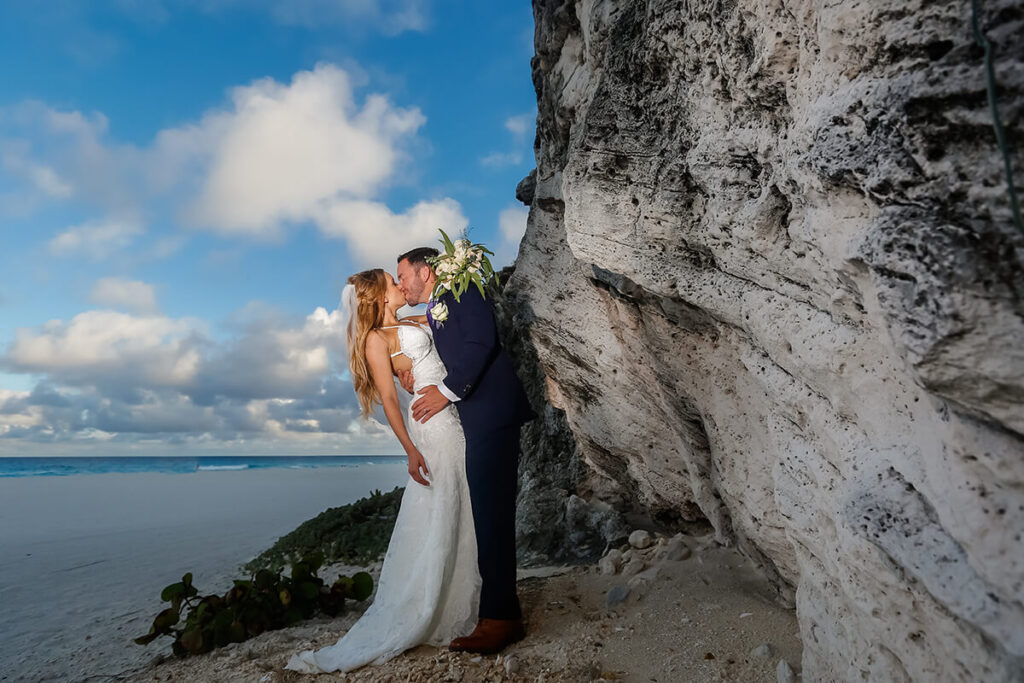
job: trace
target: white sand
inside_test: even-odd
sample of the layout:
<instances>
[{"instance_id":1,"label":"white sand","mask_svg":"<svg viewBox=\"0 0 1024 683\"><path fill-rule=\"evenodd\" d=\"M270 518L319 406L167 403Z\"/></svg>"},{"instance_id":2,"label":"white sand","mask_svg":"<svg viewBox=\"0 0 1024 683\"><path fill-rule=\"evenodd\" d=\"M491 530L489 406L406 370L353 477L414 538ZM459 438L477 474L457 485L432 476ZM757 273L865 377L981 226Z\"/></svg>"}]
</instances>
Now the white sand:
<instances>
[{"instance_id":1,"label":"white sand","mask_svg":"<svg viewBox=\"0 0 1024 683\"><path fill-rule=\"evenodd\" d=\"M167 638L142 648L130 640L147 632L153 616L162 608L158 591L190 570L201 593L224 592L232 579L243 575L237 567L273 543L280 536L329 507L350 503L376 489L387 491L409 479L403 463L342 468L205 471L189 474L136 473L0 479L0 681L98 680L139 667L169 649Z\"/></svg>"},{"instance_id":2,"label":"white sand","mask_svg":"<svg viewBox=\"0 0 1024 683\"><path fill-rule=\"evenodd\" d=\"M526 639L507 648L500 656L481 656L422 645L379 666L368 666L348 674L306 676L282 669L292 653L333 644L354 623L365 606L356 604L351 612L335 619L317 618L199 656L171 659L128 678L131 683L186 683L213 681L220 683L355 683L460 681L464 683L596 683L603 680L625 683L776 683L780 659L799 670L802 648L795 612L777 605L767 581L735 550L716 546L711 535L702 538L686 537L694 556L683 560L657 559L657 547L640 553L650 567L645 576L657 573L650 581L636 587L623 602L608 610L605 596L613 586L631 581L620 574L606 576L593 567L520 569L519 592L527 628Z\"/></svg>"}]
</instances>

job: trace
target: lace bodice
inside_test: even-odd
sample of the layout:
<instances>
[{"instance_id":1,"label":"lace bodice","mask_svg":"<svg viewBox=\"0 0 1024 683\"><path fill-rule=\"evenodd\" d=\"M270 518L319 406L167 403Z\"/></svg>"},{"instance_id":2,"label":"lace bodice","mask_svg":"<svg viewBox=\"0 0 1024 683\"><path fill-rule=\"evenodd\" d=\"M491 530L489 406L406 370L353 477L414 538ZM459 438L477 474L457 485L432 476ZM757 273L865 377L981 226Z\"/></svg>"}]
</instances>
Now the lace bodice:
<instances>
[{"instance_id":1,"label":"lace bodice","mask_svg":"<svg viewBox=\"0 0 1024 683\"><path fill-rule=\"evenodd\" d=\"M415 388L417 392L422 386L439 384L448 373L434 347L433 340L429 327L416 323L410 324L406 323L397 326L398 339L402 353L412 361L412 370Z\"/></svg>"}]
</instances>

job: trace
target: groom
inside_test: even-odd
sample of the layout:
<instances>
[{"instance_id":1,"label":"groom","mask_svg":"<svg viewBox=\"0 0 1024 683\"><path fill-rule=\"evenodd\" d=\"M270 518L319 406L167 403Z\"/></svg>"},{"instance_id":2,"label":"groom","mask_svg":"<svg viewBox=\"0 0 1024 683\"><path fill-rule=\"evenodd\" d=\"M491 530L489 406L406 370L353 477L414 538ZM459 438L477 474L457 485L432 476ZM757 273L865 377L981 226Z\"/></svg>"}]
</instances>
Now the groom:
<instances>
[{"instance_id":1,"label":"groom","mask_svg":"<svg viewBox=\"0 0 1024 683\"><path fill-rule=\"evenodd\" d=\"M397 266L398 284L410 306L428 302L428 317L436 349L448 373L440 385L422 388L412 407L414 419L424 423L452 402L456 405L466 439L466 469L478 547L478 563L482 581L478 624L471 635L453 640L450 649L492 654L525 636L516 588L515 508L518 477L519 426L535 417L509 358L500 344L492 305L472 286L456 301L450 290L427 302L435 283L435 273L426 260L439 254L435 248L421 247L400 255ZM430 311L443 302L449 313L442 323L434 320Z\"/></svg>"}]
</instances>

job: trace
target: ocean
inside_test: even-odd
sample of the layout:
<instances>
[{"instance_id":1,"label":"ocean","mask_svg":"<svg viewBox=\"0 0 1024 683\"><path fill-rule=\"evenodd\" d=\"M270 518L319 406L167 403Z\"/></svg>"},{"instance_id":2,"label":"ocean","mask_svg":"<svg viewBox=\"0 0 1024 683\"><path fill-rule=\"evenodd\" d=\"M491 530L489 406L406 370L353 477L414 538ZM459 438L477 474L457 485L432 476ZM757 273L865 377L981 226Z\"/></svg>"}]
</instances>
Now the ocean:
<instances>
[{"instance_id":1,"label":"ocean","mask_svg":"<svg viewBox=\"0 0 1024 683\"><path fill-rule=\"evenodd\" d=\"M202 594L226 591L232 579L247 576L240 566L300 524L328 508L349 503L376 490L388 491L409 481L405 456L205 456L191 457L0 458L0 646L0 681L98 680L132 671L169 649L165 638L142 648L130 640L145 633L161 605L159 591L189 571Z\"/></svg>"},{"instance_id":2,"label":"ocean","mask_svg":"<svg viewBox=\"0 0 1024 683\"><path fill-rule=\"evenodd\" d=\"M100 457L0 457L0 477L59 476L140 472L157 472L171 474L185 474L200 471L228 471L252 469L281 468L296 469L334 467L356 467L362 465L393 464L405 462L406 456L185 456L159 457L132 456Z\"/></svg>"}]
</instances>

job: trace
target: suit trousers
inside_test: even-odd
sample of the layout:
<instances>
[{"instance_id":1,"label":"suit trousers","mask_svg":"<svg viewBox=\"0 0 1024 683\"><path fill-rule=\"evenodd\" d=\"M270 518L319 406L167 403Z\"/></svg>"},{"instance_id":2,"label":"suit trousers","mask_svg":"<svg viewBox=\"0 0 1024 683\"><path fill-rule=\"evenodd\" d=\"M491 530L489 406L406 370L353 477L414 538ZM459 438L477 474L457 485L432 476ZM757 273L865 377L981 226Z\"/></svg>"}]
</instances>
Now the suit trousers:
<instances>
[{"instance_id":1,"label":"suit trousers","mask_svg":"<svg viewBox=\"0 0 1024 683\"><path fill-rule=\"evenodd\" d=\"M515 518L518 472L520 429L518 425L474 434L466 433L466 469L478 548L478 563L482 581L478 618L507 620L520 619L522 615L516 589L516 561Z\"/></svg>"}]
</instances>

